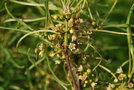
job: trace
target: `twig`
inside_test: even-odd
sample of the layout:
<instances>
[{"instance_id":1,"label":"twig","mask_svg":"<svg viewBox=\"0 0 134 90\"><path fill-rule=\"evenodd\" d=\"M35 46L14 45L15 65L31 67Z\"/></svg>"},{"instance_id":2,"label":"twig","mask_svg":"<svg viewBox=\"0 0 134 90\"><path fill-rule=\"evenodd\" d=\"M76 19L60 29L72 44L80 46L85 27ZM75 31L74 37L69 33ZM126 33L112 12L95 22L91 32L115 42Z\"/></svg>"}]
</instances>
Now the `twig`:
<instances>
[{"instance_id":1,"label":"twig","mask_svg":"<svg viewBox=\"0 0 134 90\"><path fill-rule=\"evenodd\" d=\"M69 71L69 73L71 77L74 89L77 90L78 90L78 87L75 79L73 73L71 69L71 64L68 51L68 31L67 33L68 29L68 21L66 19L66 31L64 37L64 47L63 45L64 49L64 52L66 59L67 66Z\"/></svg>"},{"instance_id":2,"label":"twig","mask_svg":"<svg viewBox=\"0 0 134 90\"><path fill-rule=\"evenodd\" d=\"M78 89L76 82L76 81L72 72L71 68L71 64L69 59L69 55L67 46L65 44L64 49L64 53L66 57L66 60L69 72L72 80L73 84L75 90L79 90Z\"/></svg>"}]
</instances>

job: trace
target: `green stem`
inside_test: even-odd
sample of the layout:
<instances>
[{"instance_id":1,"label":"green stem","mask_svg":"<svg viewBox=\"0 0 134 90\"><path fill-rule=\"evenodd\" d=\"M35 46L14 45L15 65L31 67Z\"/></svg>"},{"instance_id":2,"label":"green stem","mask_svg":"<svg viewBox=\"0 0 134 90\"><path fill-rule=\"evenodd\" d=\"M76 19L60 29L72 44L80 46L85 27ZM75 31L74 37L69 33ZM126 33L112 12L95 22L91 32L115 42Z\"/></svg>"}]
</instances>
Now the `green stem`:
<instances>
[{"instance_id":1,"label":"green stem","mask_svg":"<svg viewBox=\"0 0 134 90\"><path fill-rule=\"evenodd\" d=\"M100 57L100 61L98 63L93 69L92 71L95 71L97 67L101 64L103 57L102 56L93 45L90 45L94 50Z\"/></svg>"},{"instance_id":2,"label":"green stem","mask_svg":"<svg viewBox=\"0 0 134 90\"><path fill-rule=\"evenodd\" d=\"M30 31L22 29L19 29L7 27L1 27L0 25L0 30L8 30L20 32L25 33L29 33Z\"/></svg>"},{"instance_id":3,"label":"green stem","mask_svg":"<svg viewBox=\"0 0 134 90\"><path fill-rule=\"evenodd\" d=\"M49 9L49 5L47 4L49 4L49 0L45 0L45 8L47 13L46 14L46 26L48 26L49 22L48 22L49 20L51 24L54 25L54 24L51 17Z\"/></svg>"},{"instance_id":4,"label":"green stem","mask_svg":"<svg viewBox=\"0 0 134 90\"><path fill-rule=\"evenodd\" d=\"M44 20L47 18L45 17L40 17L42 18L38 18L28 19L18 19L25 22L34 22ZM14 19L8 19L3 22L5 23L17 21Z\"/></svg>"},{"instance_id":5,"label":"green stem","mask_svg":"<svg viewBox=\"0 0 134 90\"><path fill-rule=\"evenodd\" d=\"M65 46L68 46L68 22L66 20L66 27L64 40Z\"/></svg>"},{"instance_id":6,"label":"green stem","mask_svg":"<svg viewBox=\"0 0 134 90\"><path fill-rule=\"evenodd\" d=\"M133 47L133 43L132 36L128 35L127 35L128 44L129 56L129 69L128 74L132 75L134 72L134 56ZM132 12L134 8L134 3L131 8L127 17L126 25L127 23L129 25L130 23ZM126 27L127 34L131 34L132 32L131 33L131 29L128 25L127 29ZM131 80L131 77L130 78Z\"/></svg>"},{"instance_id":7,"label":"green stem","mask_svg":"<svg viewBox=\"0 0 134 90\"><path fill-rule=\"evenodd\" d=\"M128 27L128 25L126 24L107 24L109 25L104 25L103 28L115 27L120 28L124 27Z\"/></svg>"},{"instance_id":8,"label":"green stem","mask_svg":"<svg viewBox=\"0 0 134 90\"><path fill-rule=\"evenodd\" d=\"M88 31L97 32L101 32L114 34L123 35L134 36L134 34L130 33L117 32L113 31L105 30L101 30L91 29Z\"/></svg>"},{"instance_id":9,"label":"green stem","mask_svg":"<svg viewBox=\"0 0 134 90\"><path fill-rule=\"evenodd\" d=\"M114 73L112 72L107 68L101 65L98 66L100 67L109 73L116 79L118 80Z\"/></svg>"},{"instance_id":10,"label":"green stem","mask_svg":"<svg viewBox=\"0 0 134 90\"><path fill-rule=\"evenodd\" d=\"M19 19L13 16L11 12L9 10L7 6L7 4L5 4L5 8L9 16L16 20L17 22L26 27L31 31L35 30L33 29L25 23Z\"/></svg>"},{"instance_id":11,"label":"green stem","mask_svg":"<svg viewBox=\"0 0 134 90\"><path fill-rule=\"evenodd\" d=\"M117 3L118 0L115 0L115 1L108 13L101 24L103 25L111 13L115 7Z\"/></svg>"},{"instance_id":12,"label":"green stem","mask_svg":"<svg viewBox=\"0 0 134 90\"><path fill-rule=\"evenodd\" d=\"M48 59L47 54L46 57L49 69L52 74L54 78L54 80L55 80L66 90L68 90L66 86L64 86L69 84L64 83L61 81L59 79L55 74L52 69L50 65L50 63Z\"/></svg>"},{"instance_id":13,"label":"green stem","mask_svg":"<svg viewBox=\"0 0 134 90\"><path fill-rule=\"evenodd\" d=\"M39 33L40 32L49 32L57 34L60 34L56 32L51 30L36 30L38 31L34 31L26 34L19 39L16 46L17 48L18 46L23 39L30 35ZM45 40L46 42L46 39Z\"/></svg>"}]
</instances>

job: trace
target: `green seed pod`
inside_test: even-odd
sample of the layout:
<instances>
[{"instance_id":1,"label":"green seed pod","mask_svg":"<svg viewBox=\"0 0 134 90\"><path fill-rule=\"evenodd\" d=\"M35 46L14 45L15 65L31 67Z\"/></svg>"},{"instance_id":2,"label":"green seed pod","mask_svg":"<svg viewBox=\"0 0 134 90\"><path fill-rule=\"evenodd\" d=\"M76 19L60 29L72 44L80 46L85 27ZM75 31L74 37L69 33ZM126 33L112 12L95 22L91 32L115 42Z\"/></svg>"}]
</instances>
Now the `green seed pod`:
<instances>
[{"instance_id":1,"label":"green seed pod","mask_svg":"<svg viewBox=\"0 0 134 90\"><path fill-rule=\"evenodd\" d=\"M74 23L73 21L74 21L72 17L68 22L68 26L71 27L73 27Z\"/></svg>"}]
</instances>

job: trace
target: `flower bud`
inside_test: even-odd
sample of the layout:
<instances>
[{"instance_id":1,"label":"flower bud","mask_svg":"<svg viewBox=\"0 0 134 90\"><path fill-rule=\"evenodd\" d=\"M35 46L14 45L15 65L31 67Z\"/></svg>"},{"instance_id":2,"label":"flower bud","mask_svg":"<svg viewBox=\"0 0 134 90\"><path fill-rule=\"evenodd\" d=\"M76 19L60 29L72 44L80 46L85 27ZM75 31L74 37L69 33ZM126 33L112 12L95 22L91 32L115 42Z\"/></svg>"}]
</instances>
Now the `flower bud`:
<instances>
[{"instance_id":1,"label":"flower bud","mask_svg":"<svg viewBox=\"0 0 134 90\"><path fill-rule=\"evenodd\" d=\"M39 52L38 48L35 48L35 53L38 54Z\"/></svg>"},{"instance_id":2,"label":"flower bud","mask_svg":"<svg viewBox=\"0 0 134 90\"><path fill-rule=\"evenodd\" d=\"M39 56L43 56L43 55L45 51L43 48L39 53Z\"/></svg>"},{"instance_id":3,"label":"flower bud","mask_svg":"<svg viewBox=\"0 0 134 90\"><path fill-rule=\"evenodd\" d=\"M78 18L76 21L75 19L75 24L79 24L80 22L80 20Z\"/></svg>"},{"instance_id":4,"label":"flower bud","mask_svg":"<svg viewBox=\"0 0 134 90\"><path fill-rule=\"evenodd\" d=\"M80 13L76 13L78 14L75 14L75 18L78 19L80 17Z\"/></svg>"},{"instance_id":5,"label":"flower bud","mask_svg":"<svg viewBox=\"0 0 134 90\"><path fill-rule=\"evenodd\" d=\"M77 39L76 35L72 35L72 42L76 41Z\"/></svg>"},{"instance_id":6,"label":"flower bud","mask_svg":"<svg viewBox=\"0 0 134 90\"><path fill-rule=\"evenodd\" d=\"M87 69L87 72L88 74L91 73L91 69Z\"/></svg>"},{"instance_id":7,"label":"flower bud","mask_svg":"<svg viewBox=\"0 0 134 90\"><path fill-rule=\"evenodd\" d=\"M82 80L83 76L82 77L80 74L79 79Z\"/></svg>"},{"instance_id":8,"label":"flower bud","mask_svg":"<svg viewBox=\"0 0 134 90\"><path fill-rule=\"evenodd\" d=\"M92 82L91 85L93 87L95 87L97 84L98 83Z\"/></svg>"},{"instance_id":9,"label":"flower bud","mask_svg":"<svg viewBox=\"0 0 134 90\"><path fill-rule=\"evenodd\" d=\"M55 14L53 17L54 20L57 20L58 18L57 14L56 16Z\"/></svg>"},{"instance_id":10,"label":"flower bud","mask_svg":"<svg viewBox=\"0 0 134 90\"><path fill-rule=\"evenodd\" d=\"M69 30L72 35L74 32L74 31L75 30L71 29Z\"/></svg>"},{"instance_id":11,"label":"flower bud","mask_svg":"<svg viewBox=\"0 0 134 90\"><path fill-rule=\"evenodd\" d=\"M59 18L62 19L65 17L62 15L61 14Z\"/></svg>"},{"instance_id":12,"label":"flower bud","mask_svg":"<svg viewBox=\"0 0 134 90\"><path fill-rule=\"evenodd\" d=\"M115 77L114 82L116 82L117 84L118 80L117 77L116 79Z\"/></svg>"},{"instance_id":13,"label":"flower bud","mask_svg":"<svg viewBox=\"0 0 134 90\"><path fill-rule=\"evenodd\" d=\"M88 85L84 84L83 87L86 87Z\"/></svg>"},{"instance_id":14,"label":"flower bud","mask_svg":"<svg viewBox=\"0 0 134 90\"><path fill-rule=\"evenodd\" d=\"M58 60L57 61L56 59L55 64L60 64L62 62Z\"/></svg>"},{"instance_id":15,"label":"flower bud","mask_svg":"<svg viewBox=\"0 0 134 90\"><path fill-rule=\"evenodd\" d=\"M68 22L68 26L71 27L73 27L74 21L73 23L73 18L71 18Z\"/></svg>"},{"instance_id":16,"label":"flower bud","mask_svg":"<svg viewBox=\"0 0 134 90\"><path fill-rule=\"evenodd\" d=\"M83 83L87 84L89 82L87 80Z\"/></svg>"},{"instance_id":17,"label":"flower bud","mask_svg":"<svg viewBox=\"0 0 134 90\"><path fill-rule=\"evenodd\" d=\"M50 57L54 57L55 55L55 53L54 52L50 52L49 55Z\"/></svg>"},{"instance_id":18,"label":"flower bud","mask_svg":"<svg viewBox=\"0 0 134 90\"><path fill-rule=\"evenodd\" d=\"M96 22L94 21L92 21L91 25L94 26L96 25Z\"/></svg>"},{"instance_id":19,"label":"flower bud","mask_svg":"<svg viewBox=\"0 0 134 90\"><path fill-rule=\"evenodd\" d=\"M81 64L80 67L78 69L79 72L82 72L83 70L83 66Z\"/></svg>"},{"instance_id":20,"label":"flower bud","mask_svg":"<svg viewBox=\"0 0 134 90\"><path fill-rule=\"evenodd\" d=\"M128 74L128 78L131 78L133 76L130 74Z\"/></svg>"}]
</instances>

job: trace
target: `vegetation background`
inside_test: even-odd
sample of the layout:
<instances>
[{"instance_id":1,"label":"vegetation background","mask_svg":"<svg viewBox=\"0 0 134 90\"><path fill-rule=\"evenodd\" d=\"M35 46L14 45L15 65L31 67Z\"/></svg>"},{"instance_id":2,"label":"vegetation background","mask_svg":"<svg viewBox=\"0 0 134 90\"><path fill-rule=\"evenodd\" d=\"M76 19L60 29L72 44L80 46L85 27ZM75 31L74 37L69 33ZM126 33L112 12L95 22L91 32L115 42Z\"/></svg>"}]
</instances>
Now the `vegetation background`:
<instances>
[{"instance_id":1,"label":"vegetation background","mask_svg":"<svg viewBox=\"0 0 134 90\"><path fill-rule=\"evenodd\" d=\"M34 51L38 44L41 42L39 38L31 36L30 36L22 41L18 48L16 48L17 41L26 33L22 32L16 30L19 28L24 29L26 29L26 27L24 27L19 23L15 21L7 11L5 7L5 2L8 8L8 9L13 16L17 18L23 18L24 22L31 27L35 29L41 28L45 27L45 15L44 17L45 10L40 7L27 5L22 5L18 3L17 3L13 1L18 1L30 3L42 3L43 0L0 0L0 90L43 90L47 89L48 90L53 90L55 87L55 90L63 90L63 89L53 78L46 60L43 60L39 62L37 61L35 59L36 55ZM110 70L115 73L117 69L121 66L123 62L127 61L129 57L128 52L128 45L127 36L125 35L112 34L99 32L95 32L92 36L95 42L94 46L99 52L106 60L103 64L106 67ZM107 23L111 25L125 24L129 11L131 7L134 2L133 0L118 0L118 1L115 7L110 15L107 20ZM103 19L105 16L109 11L113 4L115 0L91 0L91 4L90 2L89 5L93 14L93 16L97 19ZM50 64L55 74L60 80L65 81L64 74L62 67L63 68L61 64L57 66L55 63L50 61ZM97 73L100 73L102 83L101 81L100 87L107 86L106 82L111 81L109 80L113 81L108 77L112 77L109 73L104 70L100 69L98 69ZM50 6L52 10L60 8L58 6L54 8L53 4L54 4L61 1L59 0L50 0L51 6ZM121 32L119 28L113 27L106 28L112 31ZM123 67L124 74L128 72L128 64ZM134 24L134 14L132 14L131 23L133 26ZM35 65L33 64L38 62L38 67L33 66ZM97 17L96 12L97 11L101 17ZM53 16L56 12L52 12ZM40 17L40 20L35 20L35 18L39 19ZM132 32L134 32L134 28L132 28ZM87 90L89 89L87 84ZM83 90L86 90L86 86L85 89Z\"/></svg>"}]
</instances>

